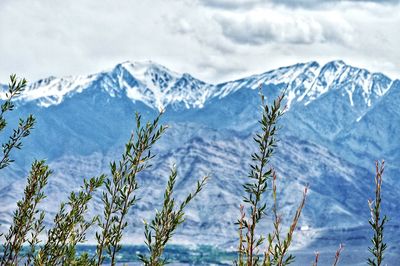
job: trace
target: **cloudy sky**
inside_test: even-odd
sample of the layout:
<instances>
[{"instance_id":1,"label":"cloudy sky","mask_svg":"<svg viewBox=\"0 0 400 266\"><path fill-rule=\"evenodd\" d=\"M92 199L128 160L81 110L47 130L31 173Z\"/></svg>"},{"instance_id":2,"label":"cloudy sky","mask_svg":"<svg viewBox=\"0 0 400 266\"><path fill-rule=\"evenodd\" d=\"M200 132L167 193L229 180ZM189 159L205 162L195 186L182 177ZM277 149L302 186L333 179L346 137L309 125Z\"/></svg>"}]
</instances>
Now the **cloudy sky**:
<instances>
[{"instance_id":1,"label":"cloudy sky","mask_svg":"<svg viewBox=\"0 0 400 266\"><path fill-rule=\"evenodd\" d=\"M31 81L52 75L60 76L92 73L111 68L119 62L128 61L152 60L179 72L187 72L208 82L217 82L265 71L281 66L314 60L324 63L330 60L342 59L349 64L385 73L394 78L400 78L400 0L363 1L307 0L0 0L0 82L5 83L9 74L14 73L26 77Z\"/></svg>"}]
</instances>

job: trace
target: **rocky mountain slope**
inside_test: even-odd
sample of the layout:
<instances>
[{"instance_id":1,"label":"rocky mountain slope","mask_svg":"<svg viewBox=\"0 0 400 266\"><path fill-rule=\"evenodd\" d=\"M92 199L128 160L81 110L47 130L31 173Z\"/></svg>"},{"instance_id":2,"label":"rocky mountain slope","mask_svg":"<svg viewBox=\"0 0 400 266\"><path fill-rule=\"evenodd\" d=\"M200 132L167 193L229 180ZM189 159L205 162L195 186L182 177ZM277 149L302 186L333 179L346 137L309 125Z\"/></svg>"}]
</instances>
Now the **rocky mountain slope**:
<instances>
[{"instance_id":1,"label":"rocky mountain slope","mask_svg":"<svg viewBox=\"0 0 400 266\"><path fill-rule=\"evenodd\" d=\"M87 76L58 78L52 77L32 83L17 102L17 111L10 118L10 124L15 124L18 115L35 114L38 122L35 130L25 143L23 151L14 153L15 165L1 172L0 193L0 222L3 228L10 222L13 209L23 190L26 173L33 158L46 158L55 172L51 179L47 190L49 196L43 208L54 214L60 201L72 189L77 189L84 178L108 171L108 162L119 158L123 145L134 125L134 112L138 111L147 119L151 119L162 109L166 110L162 121L172 126L156 147L158 154L150 171L140 176L140 200L129 216L130 228L125 242L140 243L142 236L142 220L150 218L160 203L169 168L175 162L178 168L177 196L187 193L198 179L205 174L213 176L207 187L189 208L187 221L174 239L180 243L208 243L230 248L236 237L235 222L238 217L238 206L243 191L241 185L247 175L250 153L255 147L251 138L258 129L259 105L258 89L261 88L269 101L285 91L287 111L281 122L280 141L273 164L279 173L280 203L286 221L291 217L304 185L310 185L310 194L300 223L316 230L360 226L367 222L369 214L366 200L372 196L374 160L385 158L388 166L384 191L384 208L388 213L400 214L399 196L400 128L400 82L381 74L350 66L341 61L334 61L323 65L313 62L298 64L219 84L208 84L185 73L181 75L153 62L124 62L109 70ZM302 247L314 239L308 232L301 232L297 246ZM97 197L91 213L102 210ZM265 221L263 228L268 231L271 224Z\"/></svg>"}]
</instances>

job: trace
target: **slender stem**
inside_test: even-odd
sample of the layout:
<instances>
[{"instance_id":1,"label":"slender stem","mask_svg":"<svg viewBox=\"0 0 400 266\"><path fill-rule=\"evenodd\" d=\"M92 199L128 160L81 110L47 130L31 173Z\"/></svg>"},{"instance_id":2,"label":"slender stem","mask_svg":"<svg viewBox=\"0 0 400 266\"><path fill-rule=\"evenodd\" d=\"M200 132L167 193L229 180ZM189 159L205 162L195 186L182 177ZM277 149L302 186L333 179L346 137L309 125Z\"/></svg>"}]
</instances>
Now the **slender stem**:
<instances>
[{"instance_id":1,"label":"slender stem","mask_svg":"<svg viewBox=\"0 0 400 266\"><path fill-rule=\"evenodd\" d=\"M127 209L128 207L128 203L135 184L132 182L130 182L127 193L122 210L121 211L121 216L118 222L117 233L121 231L123 220L128 211ZM132 174L133 178L137 173L138 172L138 168L142 154L146 145L140 145L141 148L137 154L133 161L135 166L134 165L134 170ZM112 247L111 261L111 265L114 266L115 264L115 257L117 249L118 243L114 243L116 244Z\"/></svg>"},{"instance_id":2,"label":"slender stem","mask_svg":"<svg viewBox=\"0 0 400 266\"><path fill-rule=\"evenodd\" d=\"M103 260L102 255L105 244L106 239L109 237L109 231L111 224L111 220L113 212L114 205L116 204L117 196L117 195L119 188L120 180L114 184L112 193L111 198L110 207L110 211L106 213L106 218L105 216L106 221L105 225L102 231L101 240L98 246L98 251L97 266L100 266ZM122 170L122 169L128 162L127 158L126 156L119 168L118 174L120 174ZM133 137L131 136L130 142L131 141Z\"/></svg>"},{"instance_id":3,"label":"slender stem","mask_svg":"<svg viewBox=\"0 0 400 266\"><path fill-rule=\"evenodd\" d=\"M249 256L248 257L248 261L247 265L249 266L253 265L253 252L254 238L256 223L256 216L258 209L258 205L260 197L259 195L262 183L261 180L263 177L263 172L268 149L264 149L261 159L261 163L258 175L258 181L256 193L257 193L255 201L253 205L253 212L251 216L252 221L250 231L250 245L248 251ZM263 136L262 143L268 143L270 129L272 125L268 125L268 127Z\"/></svg>"}]
</instances>

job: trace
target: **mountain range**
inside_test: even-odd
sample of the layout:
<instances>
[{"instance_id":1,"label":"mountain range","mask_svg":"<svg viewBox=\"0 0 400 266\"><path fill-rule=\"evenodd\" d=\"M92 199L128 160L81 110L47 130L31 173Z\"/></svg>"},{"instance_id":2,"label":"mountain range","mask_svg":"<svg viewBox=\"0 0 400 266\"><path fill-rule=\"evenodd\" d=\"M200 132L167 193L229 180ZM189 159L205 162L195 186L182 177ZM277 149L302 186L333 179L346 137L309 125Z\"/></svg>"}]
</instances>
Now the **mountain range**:
<instances>
[{"instance_id":1,"label":"mountain range","mask_svg":"<svg viewBox=\"0 0 400 266\"><path fill-rule=\"evenodd\" d=\"M10 117L10 125L15 125L18 117L33 113L37 119L37 126L24 144L23 150L12 153L16 163L1 172L0 191L0 221L3 229L10 223L16 202L22 195L26 175L32 160L46 158L54 172L47 188L48 197L42 207L49 211L48 224L57 210L59 202L67 197L70 190L79 188L83 179L101 173L109 173L108 164L111 160L118 160L130 133L134 128L134 112L140 112L147 121L154 118L160 110L166 110L161 121L171 126L155 148L157 155L150 170L139 177L139 202L129 215L130 224L125 243L140 243L143 238L142 219L151 219L155 208L159 208L170 166L175 162L178 167L177 197L181 198L194 187L195 181L205 174L210 174L211 178L206 188L189 207L186 221L173 240L178 243L214 244L224 248L234 247L237 233L235 223L239 216L239 204L244 191L241 186L246 180L251 153L256 148L252 138L259 129L260 105L259 89L263 91L269 102L284 92L286 111L280 123L278 150L272 163L278 174L279 201L286 226L293 214L304 187L308 185L310 191L300 223L311 229L297 232L296 247L300 249L317 242L321 230L357 228L365 226L369 218L367 199L373 197L374 160L385 159L387 167L384 178L383 209L391 217L396 218L400 212L399 196L400 146L400 80L394 80L382 74L351 66L339 60L320 65L316 62L301 63L218 84L204 82L187 73L177 73L154 62L125 62L102 72L85 76L50 77L31 83L16 101L17 109ZM90 212L101 213L100 197L96 197ZM272 226L267 217L260 228L266 233ZM400 223L393 218L392 224ZM369 245L367 238L363 245Z\"/></svg>"}]
</instances>

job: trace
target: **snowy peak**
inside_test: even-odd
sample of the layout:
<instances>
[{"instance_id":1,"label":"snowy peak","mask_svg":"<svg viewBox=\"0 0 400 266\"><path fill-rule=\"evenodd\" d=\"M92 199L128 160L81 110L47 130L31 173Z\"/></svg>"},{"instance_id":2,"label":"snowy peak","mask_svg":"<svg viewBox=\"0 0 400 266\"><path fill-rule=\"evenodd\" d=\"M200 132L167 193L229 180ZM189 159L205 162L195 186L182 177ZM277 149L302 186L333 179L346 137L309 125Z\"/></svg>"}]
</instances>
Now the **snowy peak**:
<instances>
[{"instance_id":1,"label":"snowy peak","mask_svg":"<svg viewBox=\"0 0 400 266\"><path fill-rule=\"evenodd\" d=\"M317 62L312 62L308 63L303 63L285 67L283 67L260 74L252 75L252 76L229 82L222 83L218 85L220 88L219 96L223 97L231 93L244 88L257 89L261 85L272 85L287 84L295 83L290 86L292 87L296 87L301 85L302 80L300 76L313 70L317 70L319 66Z\"/></svg>"},{"instance_id":2,"label":"snowy peak","mask_svg":"<svg viewBox=\"0 0 400 266\"><path fill-rule=\"evenodd\" d=\"M89 75L87 76L70 76L61 78L57 78L52 76L45 79L42 79L30 84L19 98L19 101L24 102L36 101L39 106L44 107L48 107L52 105L57 105L61 103L66 96L76 93L81 93L85 89L90 86L95 79L97 75Z\"/></svg>"},{"instance_id":3,"label":"snowy peak","mask_svg":"<svg viewBox=\"0 0 400 266\"><path fill-rule=\"evenodd\" d=\"M161 89L161 90L167 88L169 83L177 79L182 75L178 73L173 71L172 71L165 67L161 65L151 62L153 61L135 62L131 62L127 61L116 66L116 69L121 69L122 71L126 71L132 76L143 83L147 83L150 79L154 85L158 85Z\"/></svg>"},{"instance_id":4,"label":"snowy peak","mask_svg":"<svg viewBox=\"0 0 400 266\"><path fill-rule=\"evenodd\" d=\"M385 94L390 87L391 83L390 79L382 74L378 73L371 73L365 69L361 69L349 66L345 66L341 68L340 74L335 80L332 84L332 87L338 89L344 89L348 95L351 106L356 105L365 104L369 107L379 98Z\"/></svg>"},{"instance_id":5,"label":"snowy peak","mask_svg":"<svg viewBox=\"0 0 400 266\"><path fill-rule=\"evenodd\" d=\"M148 61L146 62L125 62L116 66L111 74L117 77L119 87L125 90L128 97L134 100L142 101L150 107L154 107L160 110L169 105L183 104L185 108L201 108L210 95L210 91L215 87L197 79L186 73L182 74L172 71L161 65ZM106 90L111 90L114 88L106 88Z\"/></svg>"},{"instance_id":6,"label":"snowy peak","mask_svg":"<svg viewBox=\"0 0 400 266\"><path fill-rule=\"evenodd\" d=\"M220 97L223 97L235 91L245 88L255 89L261 85L277 85L286 88L287 96L287 104L289 108L294 104L298 104L307 105L326 93L330 92L340 94L352 107L365 109L369 107L388 91L392 82L388 77L380 73L371 73L366 70L350 66L340 60L329 62L322 66L314 61L280 68L260 74L251 76L247 78L221 84Z\"/></svg>"},{"instance_id":7,"label":"snowy peak","mask_svg":"<svg viewBox=\"0 0 400 266\"><path fill-rule=\"evenodd\" d=\"M127 61L116 65L113 69L86 76L70 76L61 78L51 77L43 79L31 84L20 98L22 102L35 101L39 106L46 107L59 104L67 97L71 97L89 88L105 91L112 97L125 95L132 100L142 102L152 108L160 110L170 106L178 108L202 108L210 98L222 98L242 89L256 89L260 86L276 85L287 90L287 104L289 108L294 104L307 105L329 92L338 94L342 97L352 106L363 109L370 107L389 90L393 81L381 73L372 73L366 70L350 66L340 60L329 62L325 65L321 65L314 61L280 68L263 73L228 82L215 85L206 83L186 73L178 73L152 61L134 62Z\"/></svg>"},{"instance_id":8,"label":"snowy peak","mask_svg":"<svg viewBox=\"0 0 400 266\"><path fill-rule=\"evenodd\" d=\"M348 97L348 100L351 106L362 107L366 105L368 107L380 97L384 95L390 87L391 80L382 74L378 73L371 73L364 69L357 68L347 65L342 61L332 61L322 67L318 76L313 84L307 92L304 98L309 98L305 104L307 104L319 96L330 91L338 90L342 95Z\"/></svg>"}]
</instances>

